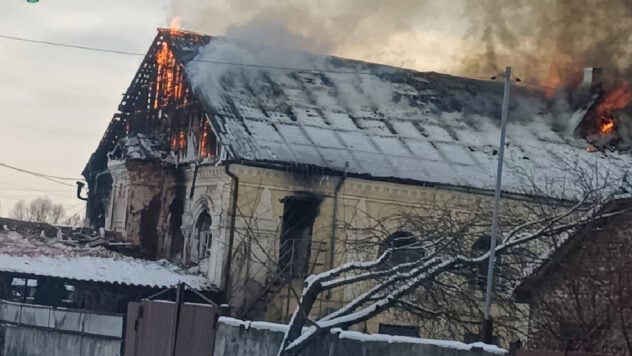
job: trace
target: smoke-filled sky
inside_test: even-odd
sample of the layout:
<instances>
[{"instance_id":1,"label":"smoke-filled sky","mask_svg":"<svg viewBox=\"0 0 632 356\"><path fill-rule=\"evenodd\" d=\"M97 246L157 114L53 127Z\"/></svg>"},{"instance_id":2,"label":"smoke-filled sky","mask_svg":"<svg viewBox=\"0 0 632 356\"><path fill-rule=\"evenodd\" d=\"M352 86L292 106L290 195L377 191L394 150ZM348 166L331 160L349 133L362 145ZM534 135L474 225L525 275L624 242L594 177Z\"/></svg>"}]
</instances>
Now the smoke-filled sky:
<instances>
[{"instance_id":1,"label":"smoke-filled sky","mask_svg":"<svg viewBox=\"0 0 632 356\"><path fill-rule=\"evenodd\" d=\"M424 71L430 70L477 77L489 77L511 64L518 76L549 87L571 81L581 67L593 65L611 69L615 75L629 77L632 46L632 7L629 0L271 0L42 0L34 5L22 0L3 0L0 4L0 35L18 36L41 40L135 52L145 52L158 27L165 27L172 16L180 16L182 28L217 35L227 35L253 41L411 68ZM140 62L140 57L53 47L14 41L0 38L0 124L0 162L58 176L78 177L85 163L96 146ZM46 193L73 212L83 207L74 197L74 188L18 173L0 167L0 215L6 215L9 208L20 198L30 199Z\"/></svg>"}]
</instances>

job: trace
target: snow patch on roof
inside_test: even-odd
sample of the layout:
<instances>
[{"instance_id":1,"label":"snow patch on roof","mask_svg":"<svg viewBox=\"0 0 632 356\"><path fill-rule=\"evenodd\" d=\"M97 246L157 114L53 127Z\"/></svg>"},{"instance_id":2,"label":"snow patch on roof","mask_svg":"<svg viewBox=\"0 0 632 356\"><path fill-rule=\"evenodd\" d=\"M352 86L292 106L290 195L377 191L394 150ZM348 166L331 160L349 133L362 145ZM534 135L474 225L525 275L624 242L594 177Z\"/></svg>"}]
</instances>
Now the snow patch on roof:
<instances>
[{"instance_id":1,"label":"snow patch on roof","mask_svg":"<svg viewBox=\"0 0 632 356\"><path fill-rule=\"evenodd\" d=\"M233 158L295 165L306 164L342 171L349 162L348 172L380 178L395 178L489 190L494 188L499 136L499 120L503 89L501 84L432 73L425 73L296 51L266 47L230 39L214 37L186 67L187 75L196 93L215 121L220 139ZM562 183L570 176L567 162L577 163L580 169L593 171L596 164L616 177L621 176L632 167L632 157L615 153L586 153L586 142L568 136L568 127L585 115L585 110L572 110L563 105L550 106L544 98L523 88L514 88L511 100L503 187L506 192L539 194L531 189L528 181L553 182L553 191L547 193L563 198L573 199L577 193Z\"/></svg>"},{"instance_id":2,"label":"snow patch on roof","mask_svg":"<svg viewBox=\"0 0 632 356\"><path fill-rule=\"evenodd\" d=\"M208 289L210 286L207 279L201 274L192 274L166 260L152 261L133 258L99 247L69 246L58 240L38 237L25 237L14 231L0 231L0 272L9 272L97 282L112 283L157 287L169 287L184 282L196 289Z\"/></svg>"},{"instance_id":3,"label":"snow patch on roof","mask_svg":"<svg viewBox=\"0 0 632 356\"><path fill-rule=\"evenodd\" d=\"M150 261L127 258L77 257L15 256L0 254L0 271L53 277L88 281L157 287L171 287L183 281L195 289L208 289L207 280L200 275L194 275L188 274L174 265L164 261Z\"/></svg>"}]
</instances>

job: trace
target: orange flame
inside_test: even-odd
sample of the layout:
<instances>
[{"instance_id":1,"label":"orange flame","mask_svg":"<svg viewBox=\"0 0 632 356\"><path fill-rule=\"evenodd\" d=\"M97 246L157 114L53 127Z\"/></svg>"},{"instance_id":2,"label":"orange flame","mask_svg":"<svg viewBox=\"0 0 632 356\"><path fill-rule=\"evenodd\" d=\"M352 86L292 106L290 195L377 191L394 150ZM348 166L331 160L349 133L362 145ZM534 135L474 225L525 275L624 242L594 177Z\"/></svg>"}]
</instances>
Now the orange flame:
<instances>
[{"instance_id":1,"label":"orange flame","mask_svg":"<svg viewBox=\"0 0 632 356\"><path fill-rule=\"evenodd\" d=\"M616 89L606 94L602 100L597 106L596 111L599 127L599 134L606 134L612 132L615 127L615 121L612 114L614 110L622 109L628 105L632 100L632 93L630 90L628 81L623 81L621 85Z\"/></svg>"},{"instance_id":2,"label":"orange flame","mask_svg":"<svg viewBox=\"0 0 632 356\"><path fill-rule=\"evenodd\" d=\"M551 98L554 96L557 89L560 85L562 81L560 75L558 68L555 66L551 66L547 80L544 86L545 86L546 97Z\"/></svg>"},{"instance_id":3,"label":"orange flame","mask_svg":"<svg viewBox=\"0 0 632 356\"><path fill-rule=\"evenodd\" d=\"M577 60L574 56L569 55L556 49L551 54L551 62L547 70L539 66L534 68L534 70L541 74L536 76L539 85L543 86L545 93L548 98L554 97L558 90L564 87L572 87L578 83L577 74L582 72L583 64Z\"/></svg>"},{"instance_id":4,"label":"orange flame","mask_svg":"<svg viewBox=\"0 0 632 356\"><path fill-rule=\"evenodd\" d=\"M170 99L180 99L183 95L183 78L182 67L177 63L174 55L167 43L163 41L160 48L156 53L157 75L155 89L154 108L167 105Z\"/></svg>"},{"instance_id":5,"label":"orange flame","mask_svg":"<svg viewBox=\"0 0 632 356\"><path fill-rule=\"evenodd\" d=\"M180 29L180 17L178 16L176 16L171 19L169 29L170 27L170 33L173 34L179 31Z\"/></svg>"},{"instance_id":6,"label":"orange flame","mask_svg":"<svg viewBox=\"0 0 632 356\"><path fill-rule=\"evenodd\" d=\"M613 120L609 118L607 122L603 123L599 129L601 135L602 134L606 134L612 131L613 131L615 125L614 124L614 120Z\"/></svg>"}]
</instances>

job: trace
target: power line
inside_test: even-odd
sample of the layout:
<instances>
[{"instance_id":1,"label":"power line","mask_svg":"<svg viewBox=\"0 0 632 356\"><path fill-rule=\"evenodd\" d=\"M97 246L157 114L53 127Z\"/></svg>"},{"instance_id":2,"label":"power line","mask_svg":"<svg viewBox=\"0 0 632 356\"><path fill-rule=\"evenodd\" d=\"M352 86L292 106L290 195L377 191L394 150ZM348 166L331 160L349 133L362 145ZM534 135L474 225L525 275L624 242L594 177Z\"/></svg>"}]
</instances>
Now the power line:
<instances>
[{"instance_id":1,"label":"power line","mask_svg":"<svg viewBox=\"0 0 632 356\"><path fill-rule=\"evenodd\" d=\"M55 190L47 189L35 189L27 186L15 184L10 182L0 180L0 184L2 184L15 188L23 188L20 190L28 191L57 192L69 192L74 190L75 189L70 189L70 187L62 190L62 189ZM6 190L6 188L0 187L0 189L2 189ZM16 191L21 189L15 189ZM71 188L75 188L74 186Z\"/></svg>"},{"instance_id":2,"label":"power line","mask_svg":"<svg viewBox=\"0 0 632 356\"><path fill-rule=\"evenodd\" d=\"M0 39L4 39L28 43L39 44L57 47L68 48L80 50L115 54L142 57L146 55L145 53L121 50L99 47L86 46L50 41L40 40L8 35L0 35ZM319 69L300 67L281 66L250 63L243 63L226 61L222 61L198 59L193 59L189 62L198 62L214 64L246 67L298 71L320 72L327 73L367 75L374 75L376 73L359 71L351 71L328 69ZM527 81L516 78L516 81L526 85L535 86L546 89L559 91L563 91L565 88L556 88L541 85L538 83ZM493 80L501 74L490 77L475 77L471 79Z\"/></svg>"},{"instance_id":3,"label":"power line","mask_svg":"<svg viewBox=\"0 0 632 356\"><path fill-rule=\"evenodd\" d=\"M300 67L281 66L250 63L243 63L226 61L222 61L198 59L193 59L189 62L198 62L214 64L246 67L272 69L295 71L305 71L329 73L367 75L376 75L372 72L355 71L345 70L323 69L319 69ZM58 47L89 51L134 56L145 56L145 53L118 50L106 48L77 45L58 42L39 40L7 35L0 35L0 39L6 39L16 41L53 46Z\"/></svg>"},{"instance_id":4,"label":"power line","mask_svg":"<svg viewBox=\"0 0 632 356\"><path fill-rule=\"evenodd\" d=\"M0 35L0 38L23 42L40 44L58 47L73 48L73 49L84 50L99 52L104 52L108 53L128 55L139 56L144 56L144 54L140 53L118 50L108 49L86 46L77 45L61 43L50 41L39 40L7 35Z\"/></svg>"},{"instance_id":5,"label":"power line","mask_svg":"<svg viewBox=\"0 0 632 356\"><path fill-rule=\"evenodd\" d=\"M304 71L330 73L345 74L370 75L376 74L371 72L327 69L319 69L300 67L281 66L261 64L211 60L197 59L193 59L189 62L198 62L223 65L283 70L296 71ZM0 35L0 39L6 39L16 41L53 46L58 47L97 52L142 57L146 53L128 51L99 47L86 46L50 41L40 40L8 35ZM546 89L560 91L564 90L564 88L557 88L545 86L538 83L523 80L518 77L516 81L526 85L535 86ZM500 75L489 77L476 77L471 79L493 80L502 75Z\"/></svg>"},{"instance_id":6,"label":"power line","mask_svg":"<svg viewBox=\"0 0 632 356\"><path fill-rule=\"evenodd\" d=\"M75 186L73 185L58 181L61 180L70 180L75 181L80 179L73 178L59 177L42 173L32 171L20 168L3 163L0 163L0 166L17 171L23 173L28 174L57 183L58 184L73 187Z\"/></svg>"},{"instance_id":7,"label":"power line","mask_svg":"<svg viewBox=\"0 0 632 356\"><path fill-rule=\"evenodd\" d=\"M67 180L74 181L81 180L83 179L65 177L61 177L42 173L32 171L20 168L3 163L0 163L0 166L18 171L25 173L31 174L44 177L61 180Z\"/></svg>"},{"instance_id":8,"label":"power line","mask_svg":"<svg viewBox=\"0 0 632 356\"><path fill-rule=\"evenodd\" d=\"M23 199L27 198L34 193L22 190L8 190L0 188L0 193L6 194L10 194L12 196L19 196ZM76 198L76 195L69 193L65 194L61 193L43 192L39 192L41 193L36 195L40 196L51 197L55 198L70 199Z\"/></svg>"}]
</instances>

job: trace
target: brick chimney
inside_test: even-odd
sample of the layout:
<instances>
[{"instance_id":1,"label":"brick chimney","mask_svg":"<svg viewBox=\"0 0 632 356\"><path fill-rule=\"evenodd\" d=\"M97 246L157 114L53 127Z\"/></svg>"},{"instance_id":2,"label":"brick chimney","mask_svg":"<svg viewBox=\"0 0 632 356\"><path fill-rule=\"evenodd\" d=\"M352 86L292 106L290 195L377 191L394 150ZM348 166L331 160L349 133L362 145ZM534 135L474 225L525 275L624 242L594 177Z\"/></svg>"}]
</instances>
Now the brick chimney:
<instances>
[{"instance_id":1,"label":"brick chimney","mask_svg":"<svg viewBox=\"0 0 632 356\"><path fill-rule=\"evenodd\" d=\"M581 85L583 87L589 87L592 93L593 92L600 89L602 84L602 77L603 69L595 67L584 67L583 78Z\"/></svg>"}]
</instances>

